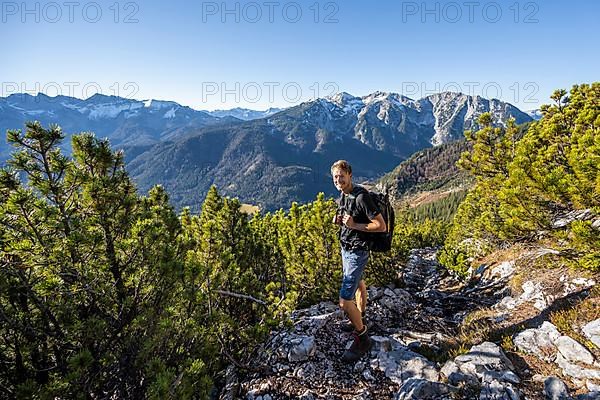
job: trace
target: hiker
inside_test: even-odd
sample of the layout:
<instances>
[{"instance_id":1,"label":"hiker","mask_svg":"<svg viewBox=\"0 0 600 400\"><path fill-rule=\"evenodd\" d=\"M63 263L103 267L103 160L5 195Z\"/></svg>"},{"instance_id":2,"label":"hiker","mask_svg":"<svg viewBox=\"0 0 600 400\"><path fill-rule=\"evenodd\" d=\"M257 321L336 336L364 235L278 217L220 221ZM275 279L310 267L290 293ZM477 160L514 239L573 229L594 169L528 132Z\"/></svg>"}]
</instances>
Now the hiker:
<instances>
[{"instance_id":1,"label":"hiker","mask_svg":"<svg viewBox=\"0 0 600 400\"><path fill-rule=\"evenodd\" d=\"M353 331L354 341L351 347L343 353L342 360L345 362L352 362L356 361L369 351L372 345L365 322L365 316L367 297L366 285L361 278L369 257L369 241L368 232L386 232L385 220L366 189L352 183L352 167L346 160L339 160L332 165L331 170L334 185L341 193L339 208L333 222L341 226L340 239L343 273L339 304L349 318L349 323L343 326L344 331Z\"/></svg>"}]
</instances>

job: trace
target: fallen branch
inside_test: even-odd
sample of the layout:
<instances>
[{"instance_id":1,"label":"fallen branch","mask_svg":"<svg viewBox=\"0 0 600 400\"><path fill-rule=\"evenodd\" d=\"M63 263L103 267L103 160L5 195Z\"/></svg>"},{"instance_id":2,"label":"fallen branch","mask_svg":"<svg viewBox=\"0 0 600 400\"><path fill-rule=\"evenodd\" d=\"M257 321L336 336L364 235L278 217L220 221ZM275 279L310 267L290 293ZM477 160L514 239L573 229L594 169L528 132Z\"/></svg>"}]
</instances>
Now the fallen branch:
<instances>
[{"instance_id":1,"label":"fallen branch","mask_svg":"<svg viewBox=\"0 0 600 400\"><path fill-rule=\"evenodd\" d=\"M231 292L222 290L216 290L217 293L222 295L240 298L253 301L266 307L267 303L261 300L248 295L236 293Z\"/></svg>"}]
</instances>

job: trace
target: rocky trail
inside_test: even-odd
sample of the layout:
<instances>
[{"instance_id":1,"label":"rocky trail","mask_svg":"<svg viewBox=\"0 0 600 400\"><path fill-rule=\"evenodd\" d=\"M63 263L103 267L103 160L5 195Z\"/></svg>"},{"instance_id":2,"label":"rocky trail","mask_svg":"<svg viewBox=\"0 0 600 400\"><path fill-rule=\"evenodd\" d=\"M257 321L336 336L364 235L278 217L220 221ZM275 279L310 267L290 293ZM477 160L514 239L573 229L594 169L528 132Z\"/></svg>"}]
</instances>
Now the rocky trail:
<instances>
[{"instance_id":1,"label":"rocky trail","mask_svg":"<svg viewBox=\"0 0 600 400\"><path fill-rule=\"evenodd\" d=\"M374 344L370 353L354 364L344 364L339 359L344 350L351 345L351 335L340 331L344 316L335 303L326 302L292 313L293 328L272 333L254 364L262 367L261 372L240 371L233 364L227 370L225 387L219 399L275 400L280 399L508 399L600 399L600 364L597 350L600 346L600 319L589 321L576 339L562 334L547 319L548 311L564 298L588 296L595 283L593 279L560 275L549 292L546 284L532 280L524 280L518 290L511 289L510 280L515 274L515 261L507 261L481 266L467 285L459 282L436 262L436 248L414 249L402 272L403 287L369 287L368 292L367 324ZM465 321L476 309L487 315L480 329L488 334L488 339L466 346ZM500 345L503 336L515 350L508 353ZM535 258L544 253L538 249L527 256ZM575 339L588 340L588 349ZM537 360L545 369L538 373ZM518 314L524 322L515 323Z\"/></svg>"}]
</instances>

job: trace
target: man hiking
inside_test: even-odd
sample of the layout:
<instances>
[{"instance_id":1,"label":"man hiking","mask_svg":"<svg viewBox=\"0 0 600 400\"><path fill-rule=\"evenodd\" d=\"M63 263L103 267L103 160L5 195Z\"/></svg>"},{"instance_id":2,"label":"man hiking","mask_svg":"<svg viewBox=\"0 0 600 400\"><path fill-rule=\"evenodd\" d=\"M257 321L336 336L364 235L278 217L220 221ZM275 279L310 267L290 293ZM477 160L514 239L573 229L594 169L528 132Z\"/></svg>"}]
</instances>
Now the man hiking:
<instances>
[{"instance_id":1,"label":"man hiking","mask_svg":"<svg viewBox=\"0 0 600 400\"><path fill-rule=\"evenodd\" d=\"M366 285L361 278L369 256L369 232L386 232L386 222L365 188L352 184L352 168L346 160L339 160L332 165L331 170L334 185L341 193L339 208L334 219L334 223L341 225L340 238L343 273L339 304L348 316L350 323L346 330L353 330L354 341L351 347L343 353L342 360L345 362L355 362L370 350L372 344L365 323L365 313L367 297Z\"/></svg>"}]
</instances>

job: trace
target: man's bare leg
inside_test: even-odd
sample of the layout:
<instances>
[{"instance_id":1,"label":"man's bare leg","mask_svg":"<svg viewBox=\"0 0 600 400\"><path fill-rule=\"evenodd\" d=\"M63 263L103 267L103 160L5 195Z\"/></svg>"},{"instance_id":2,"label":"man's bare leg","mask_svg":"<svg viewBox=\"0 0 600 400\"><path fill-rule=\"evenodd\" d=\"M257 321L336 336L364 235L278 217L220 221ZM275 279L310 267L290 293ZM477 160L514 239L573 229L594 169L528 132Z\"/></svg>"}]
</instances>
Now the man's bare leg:
<instances>
[{"instance_id":1,"label":"man's bare leg","mask_svg":"<svg viewBox=\"0 0 600 400\"><path fill-rule=\"evenodd\" d=\"M363 330L364 326L362 322L361 313L357 307L353 300L346 300L340 298L339 306L345 311L357 332L361 332Z\"/></svg>"},{"instance_id":2,"label":"man's bare leg","mask_svg":"<svg viewBox=\"0 0 600 400\"><path fill-rule=\"evenodd\" d=\"M366 285L364 280L359 281L359 285L355 295L357 307L359 311L363 316L366 310L367 298L367 295L368 297Z\"/></svg>"}]
</instances>

